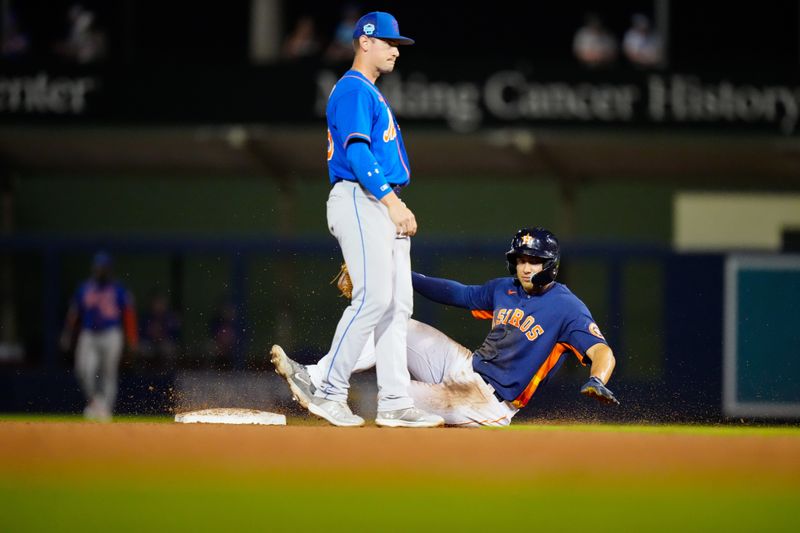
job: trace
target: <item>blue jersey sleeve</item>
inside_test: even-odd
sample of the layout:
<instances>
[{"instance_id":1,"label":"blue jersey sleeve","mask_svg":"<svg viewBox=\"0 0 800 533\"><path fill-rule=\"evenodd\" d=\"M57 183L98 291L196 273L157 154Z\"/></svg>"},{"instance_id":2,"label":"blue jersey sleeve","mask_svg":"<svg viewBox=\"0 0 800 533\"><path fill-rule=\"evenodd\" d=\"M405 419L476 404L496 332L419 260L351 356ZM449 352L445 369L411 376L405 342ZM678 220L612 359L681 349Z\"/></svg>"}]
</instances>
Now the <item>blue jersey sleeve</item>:
<instances>
[{"instance_id":1,"label":"blue jersey sleeve","mask_svg":"<svg viewBox=\"0 0 800 533\"><path fill-rule=\"evenodd\" d=\"M583 362L587 364L590 360L586 355L586 351L598 343L607 344L607 342L596 324L589 311L581 302L572 314L566 318L563 338L567 343L573 347L583 355Z\"/></svg>"},{"instance_id":2,"label":"blue jersey sleeve","mask_svg":"<svg viewBox=\"0 0 800 533\"><path fill-rule=\"evenodd\" d=\"M347 147L355 138L370 144L373 118L373 97L365 91L352 90L338 97L334 119L337 129L336 133L342 146Z\"/></svg>"},{"instance_id":3,"label":"blue jersey sleeve","mask_svg":"<svg viewBox=\"0 0 800 533\"><path fill-rule=\"evenodd\" d=\"M414 290L429 299L438 303L475 310L492 310L494 306L494 288L492 282L481 285L466 285L450 280L439 278L435 278L412 272L412 282Z\"/></svg>"},{"instance_id":4,"label":"blue jersey sleeve","mask_svg":"<svg viewBox=\"0 0 800 533\"><path fill-rule=\"evenodd\" d=\"M358 142L350 142L347 148L347 159L354 174L362 185L366 188L379 200L392 191L385 178L384 173L367 144L358 139Z\"/></svg>"}]
</instances>

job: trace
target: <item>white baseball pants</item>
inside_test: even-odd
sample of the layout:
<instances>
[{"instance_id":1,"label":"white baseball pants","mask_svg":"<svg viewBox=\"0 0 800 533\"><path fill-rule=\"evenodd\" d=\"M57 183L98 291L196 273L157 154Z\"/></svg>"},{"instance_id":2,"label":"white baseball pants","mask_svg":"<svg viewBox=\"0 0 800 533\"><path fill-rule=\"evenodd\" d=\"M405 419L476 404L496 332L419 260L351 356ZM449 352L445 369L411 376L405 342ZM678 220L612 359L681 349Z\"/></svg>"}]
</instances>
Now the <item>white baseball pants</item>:
<instances>
[{"instance_id":1,"label":"white baseball pants","mask_svg":"<svg viewBox=\"0 0 800 533\"><path fill-rule=\"evenodd\" d=\"M467 427L508 425L517 410L510 402L500 401L494 394L494 389L475 373L472 366L472 352L433 327L412 319L408 324L407 347L408 367L413 378L408 391L418 408L443 416L446 424ZM375 366L376 346L368 339L353 369L355 373ZM317 364L307 367L315 386L320 385L325 366L324 359Z\"/></svg>"},{"instance_id":2,"label":"white baseball pants","mask_svg":"<svg viewBox=\"0 0 800 533\"><path fill-rule=\"evenodd\" d=\"M79 335L75 353L75 368L78 379L87 400L101 401L107 408L112 412L116 401L118 387L118 371L124 344L124 336L121 328L111 328L101 332L83 329Z\"/></svg>"},{"instance_id":3,"label":"white baseball pants","mask_svg":"<svg viewBox=\"0 0 800 533\"><path fill-rule=\"evenodd\" d=\"M385 206L357 183L344 181L336 183L330 192L327 204L327 218L330 231L337 238L353 284L353 293L350 305L345 310L337 326L329 352L317 365L319 372L316 396L337 401L347 401L350 376L368 340L377 356L373 363L376 368L378 391L378 411L388 411L411 407L414 403L408 391L410 379L406 358L406 341L408 321L413 310L413 292L411 280L410 241L408 237L399 238Z\"/></svg>"}]
</instances>

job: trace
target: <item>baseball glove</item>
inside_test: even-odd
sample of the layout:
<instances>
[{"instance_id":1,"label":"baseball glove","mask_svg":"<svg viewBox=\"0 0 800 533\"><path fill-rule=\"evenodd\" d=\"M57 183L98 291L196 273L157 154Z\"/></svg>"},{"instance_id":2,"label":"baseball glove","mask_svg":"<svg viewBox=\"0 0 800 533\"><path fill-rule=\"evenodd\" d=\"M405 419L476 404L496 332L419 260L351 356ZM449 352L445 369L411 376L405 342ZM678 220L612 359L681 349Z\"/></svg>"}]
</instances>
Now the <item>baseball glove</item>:
<instances>
[{"instance_id":1,"label":"baseball glove","mask_svg":"<svg viewBox=\"0 0 800 533\"><path fill-rule=\"evenodd\" d=\"M341 297L351 299L352 297L353 284L349 275L349 271L346 263L342 262L339 273L332 279L330 283L335 284L339 291Z\"/></svg>"},{"instance_id":2,"label":"baseball glove","mask_svg":"<svg viewBox=\"0 0 800 533\"><path fill-rule=\"evenodd\" d=\"M587 383L581 388L580 392L585 396L596 399L602 403L607 404L619 405L620 403L609 389L603 384L601 380L596 377L591 377Z\"/></svg>"}]
</instances>

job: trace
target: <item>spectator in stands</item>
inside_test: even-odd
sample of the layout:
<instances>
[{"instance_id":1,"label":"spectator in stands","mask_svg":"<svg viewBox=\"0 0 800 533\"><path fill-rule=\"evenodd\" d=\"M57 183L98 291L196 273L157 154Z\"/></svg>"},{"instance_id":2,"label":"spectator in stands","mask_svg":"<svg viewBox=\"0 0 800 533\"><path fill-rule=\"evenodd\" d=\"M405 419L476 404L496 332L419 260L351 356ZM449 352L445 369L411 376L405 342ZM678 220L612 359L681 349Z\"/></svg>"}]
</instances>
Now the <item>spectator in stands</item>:
<instances>
[{"instance_id":1,"label":"spectator in stands","mask_svg":"<svg viewBox=\"0 0 800 533\"><path fill-rule=\"evenodd\" d=\"M240 339L236 325L237 319L237 311L233 302L227 298L223 298L209 324L209 331L211 339L211 346L212 366L219 368L226 368L231 366L233 362L234 353Z\"/></svg>"},{"instance_id":2,"label":"spectator in stands","mask_svg":"<svg viewBox=\"0 0 800 533\"><path fill-rule=\"evenodd\" d=\"M632 16L632 25L626 32L624 36L622 49L625 55L628 60L636 66L648 68L657 67L661 65L663 61L663 54L662 41L659 35L653 31L648 17L638 13Z\"/></svg>"},{"instance_id":3,"label":"spectator in stands","mask_svg":"<svg viewBox=\"0 0 800 533\"><path fill-rule=\"evenodd\" d=\"M617 45L614 37L604 25L601 18L596 13L588 13L585 17L585 24L576 33L573 40L573 51L577 59L583 64L592 68L604 67L614 63L617 58Z\"/></svg>"},{"instance_id":4,"label":"spectator in stands","mask_svg":"<svg viewBox=\"0 0 800 533\"><path fill-rule=\"evenodd\" d=\"M354 55L353 42L353 32L355 25L359 18L362 10L357 6L353 4L346 4L342 11L342 17L334 32L333 38L326 50L324 56L325 60L332 62L352 61Z\"/></svg>"},{"instance_id":5,"label":"spectator in stands","mask_svg":"<svg viewBox=\"0 0 800 533\"><path fill-rule=\"evenodd\" d=\"M95 13L86 9L80 4L74 4L69 8L67 16L69 25L68 33L65 41L57 44L56 51L61 55L71 61L81 64L88 64L103 60L106 56L106 41L105 32L97 27Z\"/></svg>"},{"instance_id":6,"label":"spectator in stands","mask_svg":"<svg viewBox=\"0 0 800 533\"><path fill-rule=\"evenodd\" d=\"M142 317L139 356L146 367L157 368L174 368L180 344L181 326L180 316L171 309L169 299L165 293L156 289L151 294L147 309Z\"/></svg>"},{"instance_id":7,"label":"spectator in stands","mask_svg":"<svg viewBox=\"0 0 800 533\"><path fill-rule=\"evenodd\" d=\"M113 279L111 256L104 252L98 252L93 259L91 277L78 288L69 306L60 342L62 350L69 351L78 324L80 329L75 350L75 371L87 402L84 412L85 418L103 421L110 421L116 401L118 386L118 371L125 339L131 353L136 351L138 339L134 302L131 293L119 282Z\"/></svg>"},{"instance_id":8,"label":"spectator in stands","mask_svg":"<svg viewBox=\"0 0 800 533\"><path fill-rule=\"evenodd\" d=\"M294 60L315 55L319 52L320 46L316 36L315 24L312 17L305 15L298 19L294 28L283 44L282 51L282 56L286 59Z\"/></svg>"}]
</instances>

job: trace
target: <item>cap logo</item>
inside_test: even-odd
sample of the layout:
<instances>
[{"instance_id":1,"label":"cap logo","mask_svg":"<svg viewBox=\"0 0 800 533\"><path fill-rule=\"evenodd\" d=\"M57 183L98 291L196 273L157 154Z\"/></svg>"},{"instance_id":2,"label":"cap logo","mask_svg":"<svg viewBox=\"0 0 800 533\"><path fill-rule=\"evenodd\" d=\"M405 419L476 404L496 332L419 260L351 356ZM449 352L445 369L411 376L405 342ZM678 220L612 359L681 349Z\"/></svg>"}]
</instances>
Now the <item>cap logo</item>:
<instances>
[{"instance_id":1,"label":"cap logo","mask_svg":"<svg viewBox=\"0 0 800 533\"><path fill-rule=\"evenodd\" d=\"M533 237L529 234L527 234L522 236L522 245L525 246L531 246L533 243Z\"/></svg>"},{"instance_id":2,"label":"cap logo","mask_svg":"<svg viewBox=\"0 0 800 533\"><path fill-rule=\"evenodd\" d=\"M368 23L363 26L363 33L366 35L372 35L375 31L375 25L371 23Z\"/></svg>"}]
</instances>

